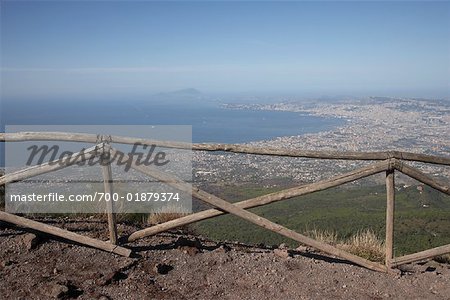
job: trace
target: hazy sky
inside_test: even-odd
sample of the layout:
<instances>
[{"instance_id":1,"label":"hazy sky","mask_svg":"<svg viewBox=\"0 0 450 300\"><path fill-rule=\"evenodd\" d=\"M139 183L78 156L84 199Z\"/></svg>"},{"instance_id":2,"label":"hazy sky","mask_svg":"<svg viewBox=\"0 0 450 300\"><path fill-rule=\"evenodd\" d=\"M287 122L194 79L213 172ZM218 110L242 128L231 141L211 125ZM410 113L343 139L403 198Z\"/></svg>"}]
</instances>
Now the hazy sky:
<instances>
[{"instance_id":1,"label":"hazy sky","mask_svg":"<svg viewBox=\"0 0 450 300\"><path fill-rule=\"evenodd\" d=\"M450 2L235 2L9 2L1 1L1 85L3 98L83 97L93 97L114 95L133 96L192 87L205 92L314 93L318 95L351 94L389 95L398 94L425 96L450 96Z\"/></svg>"}]
</instances>

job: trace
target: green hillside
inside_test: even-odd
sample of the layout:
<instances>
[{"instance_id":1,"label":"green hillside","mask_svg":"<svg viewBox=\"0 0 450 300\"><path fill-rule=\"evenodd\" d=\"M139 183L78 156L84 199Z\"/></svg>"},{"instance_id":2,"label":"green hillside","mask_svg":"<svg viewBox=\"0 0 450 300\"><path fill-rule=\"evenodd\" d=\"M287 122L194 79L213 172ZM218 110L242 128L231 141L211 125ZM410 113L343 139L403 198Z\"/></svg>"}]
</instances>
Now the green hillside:
<instances>
[{"instance_id":1,"label":"green hillside","mask_svg":"<svg viewBox=\"0 0 450 300\"><path fill-rule=\"evenodd\" d=\"M251 211L270 220L302 233L317 229L336 232L339 238L346 239L360 230L371 228L379 237L384 238L386 198L385 185L380 186L351 188L336 188L275 203L262 207L251 209ZM411 186L396 191L395 238L395 254L400 255L414 252L445 244L450 243L450 197L433 189L425 187L423 191L419 191L418 186ZM268 245L284 243L294 246L298 243L263 229L237 217L226 215L194 224L193 228L199 233L217 240L235 240L255 244L263 243ZM228 186L221 189L218 195L229 201L234 202L275 191L275 189L267 189L255 187L238 187Z\"/></svg>"}]
</instances>

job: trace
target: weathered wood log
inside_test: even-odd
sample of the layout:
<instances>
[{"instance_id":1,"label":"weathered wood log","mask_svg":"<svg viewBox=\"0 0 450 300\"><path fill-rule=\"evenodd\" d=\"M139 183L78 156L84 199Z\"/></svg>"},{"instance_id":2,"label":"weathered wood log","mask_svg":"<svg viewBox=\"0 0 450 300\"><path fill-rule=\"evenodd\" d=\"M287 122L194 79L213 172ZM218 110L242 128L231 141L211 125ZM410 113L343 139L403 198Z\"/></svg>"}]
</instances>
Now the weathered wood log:
<instances>
[{"instance_id":1,"label":"weathered wood log","mask_svg":"<svg viewBox=\"0 0 450 300\"><path fill-rule=\"evenodd\" d=\"M146 145L154 145L162 147L184 149L189 149L203 151L220 151L247 154L264 155L269 155L324 159L361 160L382 160L394 158L412 161L417 161L435 164L450 165L450 157L445 157L396 151L380 152L352 152L322 151L292 150L272 148L266 148L247 146L236 144L221 144L207 143L193 144L189 143L165 141L119 136L107 136L108 141L115 143L130 144L140 143ZM97 143L99 139L98 135L92 134L53 132L20 132L16 133L0 133L0 141L14 142L14 141L43 140L53 140Z\"/></svg>"},{"instance_id":2,"label":"weathered wood log","mask_svg":"<svg viewBox=\"0 0 450 300\"><path fill-rule=\"evenodd\" d=\"M428 259L441 255L445 254L450 253L450 244L442 246L426 250L420 252L399 257L393 259L392 264L393 267L396 267L400 265Z\"/></svg>"},{"instance_id":3,"label":"weathered wood log","mask_svg":"<svg viewBox=\"0 0 450 300\"><path fill-rule=\"evenodd\" d=\"M81 244L109 252L121 255L127 257L131 256L131 250L123 247L117 246L107 242L80 235L60 228L14 215L1 211L0 212L0 221L8 222L9 223L28 228L52 235Z\"/></svg>"},{"instance_id":4,"label":"weathered wood log","mask_svg":"<svg viewBox=\"0 0 450 300\"><path fill-rule=\"evenodd\" d=\"M110 200L106 202L106 212L108 221L108 225L110 240L111 244L117 245L118 238L117 229L116 219L116 215L114 211L113 190L113 184L111 167L110 156L110 146L104 143L103 151L101 159L102 159L102 165L101 163L104 185L105 196L105 200L108 199Z\"/></svg>"},{"instance_id":5,"label":"weathered wood log","mask_svg":"<svg viewBox=\"0 0 450 300\"><path fill-rule=\"evenodd\" d=\"M326 253L345 259L364 267L372 270L384 272L386 271L386 267L378 263L370 261L330 245L317 241L271 221L230 203L220 198L199 189L194 189L193 194L196 198L234 215L244 219L252 223L269 230L284 236L301 243L315 248Z\"/></svg>"},{"instance_id":6,"label":"weathered wood log","mask_svg":"<svg viewBox=\"0 0 450 300\"><path fill-rule=\"evenodd\" d=\"M101 145L95 146L73 154L70 156L66 156L63 158L27 168L22 169L12 173L6 173L4 176L0 177L0 186L8 183L22 180L47 173L60 170L70 165L65 162L70 161L72 165L77 163L81 163L90 159L98 155L99 148Z\"/></svg>"},{"instance_id":7,"label":"weathered wood log","mask_svg":"<svg viewBox=\"0 0 450 300\"><path fill-rule=\"evenodd\" d=\"M378 263L372 262L327 244L312 239L271 221L230 203L218 197L208 193L198 188L194 188L189 184L171 175L167 174L148 166L141 165L139 169L145 169L146 174L179 190L188 192L192 190L192 195L196 198L227 212L242 218L264 228L282 235L304 244L308 245L326 253L340 257L372 270L381 271L386 271L386 267ZM132 167L137 166L133 160Z\"/></svg>"},{"instance_id":8,"label":"weathered wood log","mask_svg":"<svg viewBox=\"0 0 450 300\"><path fill-rule=\"evenodd\" d=\"M168 148L185 149L190 150L192 145L191 143L171 141L164 141L131 137L120 136L102 135L83 133L50 132L19 132L15 133L0 133L0 141L9 142L32 141L68 141L72 142L97 143L104 140L112 143L127 144L134 145L132 144L153 145Z\"/></svg>"},{"instance_id":9,"label":"weathered wood log","mask_svg":"<svg viewBox=\"0 0 450 300\"><path fill-rule=\"evenodd\" d=\"M448 195L450 195L450 187L439 181L408 165L400 161L396 160L394 162L394 168L401 172L402 173L419 181L431 187Z\"/></svg>"},{"instance_id":10,"label":"weathered wood log","mask_svg":"<svg viewBox=\"0 0 450 300\"><path fill-rule=\"evenodd\" d=\"M395 152L394 158L401 160L429 163L441 165L450 165L450 157L438 156L423 154L414 153L408 152L397 152L399 151Z\"/></svg>"},{"instance_id":11,"label":"weathered wood log","mask_svg":"<svg viewBox=\"0 0 450 300\"><path fill-rule=\"evenodd\" d=\"M394 256L393 248L394 242L394 218L395 196L395 178L394 169L386 170L386 188L387 196L386 219L386 226L385 249L385 264L388 269L392 268L392 260Z\"/></svg>"},{"instance_id":12,"label":"weathered wood log","mask_svg":"<svg viewBox=\"0 0 450 300\"><path fill-rule=\"evenodd\" d=\"M297 187L287 189L235 203L237 206L246 209L266 205L271 203L288 199L298 196L305 195L315 192L324 190L344 184L385 171L388 167L389 161L378 162L369 166L356 170L325 180L315 183L307 184ZM224 214L225 212L214 209L208 209L157 225L140 230L135 232L128 237L129 242L148 236L163 232L177 227L182 226ZM132 168L147 175L151 176L146 169L139 166L133 165Z\"/></svg>"}]
</instances>

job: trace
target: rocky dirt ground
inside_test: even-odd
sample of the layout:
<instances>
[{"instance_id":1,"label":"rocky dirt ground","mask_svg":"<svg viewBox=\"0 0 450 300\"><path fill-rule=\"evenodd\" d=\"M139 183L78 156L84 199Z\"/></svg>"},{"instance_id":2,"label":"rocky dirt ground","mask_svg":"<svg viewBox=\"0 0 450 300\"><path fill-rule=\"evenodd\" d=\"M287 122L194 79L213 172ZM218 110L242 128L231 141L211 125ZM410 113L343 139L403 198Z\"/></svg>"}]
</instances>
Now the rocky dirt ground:
<instances>
[{"instance_id":1,"label":"rocky dirt ground","mask_svg":"<svg viewBox=\"0 0 450 300\"><path fill-rule=\"evenodd\" d=\"M30 233L0 222L0 299L9 299L200 299L338 299L342 298L373 299L393 298L410 299L450 299L450 265L430 261L418 264L404 266L401 271L390 274L374 272L349 263L322 255L304 247L293 249L245 245L237 243L218 243L182 232L166 233L144 239L129 245L139 256L135 258L128 258ZM92 237L106 239L106 224L99 220L62 220L46 220L48 223ZM132 226L120 224L121 233L129 233L136 229Z\"/></svg>"}]
</instances>

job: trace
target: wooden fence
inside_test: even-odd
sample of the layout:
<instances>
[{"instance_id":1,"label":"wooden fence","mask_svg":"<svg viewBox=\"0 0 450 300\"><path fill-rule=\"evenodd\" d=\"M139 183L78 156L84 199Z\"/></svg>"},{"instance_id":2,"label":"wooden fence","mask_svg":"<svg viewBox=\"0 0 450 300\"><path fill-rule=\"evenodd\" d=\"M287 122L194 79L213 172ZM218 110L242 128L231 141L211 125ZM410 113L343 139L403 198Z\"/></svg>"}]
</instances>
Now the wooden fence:
<instances>
[{"instance_id":1,"label":"wooden fence","mask_svg":"<svg viewBox=\"0 0 450 300\"><path fill-rule=\"evenodd\" d=\"M395 187L394 174L398 171L450 196L449 185L427 175L415 168L408 165L405 161L412 161L450 166L450 157L445 157L396 151L382 152L342 152L291 150L252 147L233 144L195 144L134 138L119 136L101 136L93 134L53 132L20 132L18 133L0 133L0 142L41 141L63 141L92 143L96 145L84 151L84 155L73 154L74 163L88 160L93 156L115 155L118 151L111 147L111 143L152 145L169 148L186 149L197 151L220 151L258 155L267 155L321 159L358 160L368 160L379 161L370 165L324 180L287 189L238 202L233 204L170 175L152 167L138 164L132 161L131 168L182 191L191 192L194 197L215 207L137 231L123 239L129 242L175 228L228 213L235 215L262 227L331 255L342 258L369 269L386 272L400 265L430 258L450 252L450 244L443 246L399 257L394 257L393 248L394 231ZM252 213L248 209L335 187L379 173L385 173L387 194L385 252L385 265L370 261L328 244L313 239ZM125 256L131 256L131 249L117 245L118 241L115 216L110 205L107 210L110 241L106 242L90 238L62 229L4 212L0 212L0 220L47 233L93 247ZM0 186L57 170L67 166L56 161L23 169L0 177ZM102 166L105 193L113 193L113 181L109 164Z\"/></svg>"}]
</instances>

